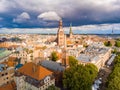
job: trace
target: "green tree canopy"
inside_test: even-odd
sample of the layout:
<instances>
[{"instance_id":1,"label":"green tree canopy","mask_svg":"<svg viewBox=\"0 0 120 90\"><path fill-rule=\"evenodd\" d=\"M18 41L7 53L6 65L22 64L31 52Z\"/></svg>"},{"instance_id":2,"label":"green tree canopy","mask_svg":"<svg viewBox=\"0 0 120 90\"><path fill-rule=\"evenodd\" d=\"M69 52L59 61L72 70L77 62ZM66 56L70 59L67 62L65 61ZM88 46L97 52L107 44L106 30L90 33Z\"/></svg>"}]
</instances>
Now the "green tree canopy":
<instances>
[{"instance_id":1,"label":"green tree canopy","mask_svg":"<svg viewBox=\"0 0 120 90\"><path fill-rule=\"evenodd\" d=\"M57 52L53 51L51 54L51 58L53 62L54 61L58 60Z\"/></svg>"},{"instance_id":2,"label":"green tree canopy","mask_svg":"<svg viewBox=\"0 0 120 90\"><path fill-rule=\"evenodd\" d=\"M53 85L52 85L48 87L49 88L45 90L59 90L61 89Z\"/></svg>"},{"instance_id":3,"label":"green tree canopy","mask_svg":"<svg viewBox=\"0 0 120 90\"><path fill-rule=\"evenodd\" d=\"M96 66L92 64L85 65L85 66L81 64L80 65L76 65L78 66L71 67L64 71L63 76L63 82L64 88L67 88L69 90L91 90L91 87L94 80L97 75L98 71Z\"/></svg>"},{"instance_id":4,"label":"green tree canopy","mask_svg":"<svg viewBox=\"0 0 120 90\"><path fill-rule=\"evenodd\" d=\"M107 85L107 89L105 90L120 90L120 54L118 54L115 58L114 63L114 67L112 73L109 75Z\"/></svg>"},{"instance_id":5,"label":"green tree canopy","mask_svg":"<svg viewBox=\"0 0 120 90\"><path fill-rule=\"evenodd\" d=\"M118 50L115 48L112 52L113 54L117 54Z\"/></svg>"},{"instance_id":6,"label":"green tree canopy","mask_svg":"<svg viewBox=\"0 0 120 90\"><path fill-rule=\"evenodd\" d=\"M69 63L70 67L75 66L78 64L78 60L73 56L69 56Z\"/></svg>"},{"instance_id":7,"label":"green tree canopy","mask_svg":"<svg viewBox=\"0 0 120 90\"><path fill-rule=\"evenodd\" d=\"M104 45L109 47L112 46L111 42L110 41L106 41L105 43L104 41Z\"/></svg>"},{"instance_id":8,"label":"green tree canopy","mask_svg":"<svg viewBox=\"0 0 120 90\"><path fill-rule=\"evenodd\" d=\"M120 40L116 40L115 42L115 46L118 47L120 47Z\"/></svg>"}]
</instances>

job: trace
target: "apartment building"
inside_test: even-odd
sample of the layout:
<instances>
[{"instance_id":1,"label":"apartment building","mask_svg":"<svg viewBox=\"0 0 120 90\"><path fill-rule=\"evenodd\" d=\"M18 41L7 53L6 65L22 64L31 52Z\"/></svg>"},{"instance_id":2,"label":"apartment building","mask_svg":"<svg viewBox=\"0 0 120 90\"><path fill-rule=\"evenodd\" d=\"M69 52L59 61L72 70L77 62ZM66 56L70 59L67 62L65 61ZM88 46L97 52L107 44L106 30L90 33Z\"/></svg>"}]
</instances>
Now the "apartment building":
<instances>
[{"instance_id":1,"label":"apartment building","mask_svg":"<svg viewBox=\"0 0 120 90\"><path fill-rule=\"evenodd\" d=\"M90 46L81 54L77 57L77 58L79 62L80 63L85 64L92 63L97 66L98 70L99 69L104 66L106 61L110 58L111 54L111 48L107 47L104 46L99 43L97 44L95 44Z\"/></svg>"},{"instance_id":2,"label":"apartment building","mask_svg":"<svg viewBox=\"0 0 120 90\"><path fill-rule=\"evenodd\" d=\"M0 64L0 86L7 84L13 81L14 81L14 67L6 67L8 66L4 64Z\"/></svg>"}]
</instances>

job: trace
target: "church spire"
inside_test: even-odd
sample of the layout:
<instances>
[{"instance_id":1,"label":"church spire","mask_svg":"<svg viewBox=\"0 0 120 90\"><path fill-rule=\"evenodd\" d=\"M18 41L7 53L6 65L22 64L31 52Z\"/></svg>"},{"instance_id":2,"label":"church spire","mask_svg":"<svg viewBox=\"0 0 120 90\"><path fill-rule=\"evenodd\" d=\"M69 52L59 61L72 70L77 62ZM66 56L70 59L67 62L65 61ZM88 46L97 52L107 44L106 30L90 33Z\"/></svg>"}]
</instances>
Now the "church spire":
<instances>
[{"instance_id":1,"label":"church spire","mask_svg":"<svg viewBox=\"0 0 120 90\"><path fill-rule=\"evenodd\" d=\"M70 23L70 32L68 33L72 33L72 23Z\"/></svg>"},{"instance_id":2,"label":"church spire","mask_svg":"<svg viewBox=\"0 0 120 90\"><path fill-rule=\"evenodd\" d=\"M59 29L62 29L63 25L62 22L62 18L59 22Z\"/></svg>"},{"instance_id":3,"label":"church spire","mask_svg":"<svg viewBox=\"0 0 120 90\"><path fill-rule=\"evenodd\" d=\"M70 25L70 30L69 35L71 39L72 37L72 33L73 35L72 28L72 22Z\"/></svg>"}]
</instances>

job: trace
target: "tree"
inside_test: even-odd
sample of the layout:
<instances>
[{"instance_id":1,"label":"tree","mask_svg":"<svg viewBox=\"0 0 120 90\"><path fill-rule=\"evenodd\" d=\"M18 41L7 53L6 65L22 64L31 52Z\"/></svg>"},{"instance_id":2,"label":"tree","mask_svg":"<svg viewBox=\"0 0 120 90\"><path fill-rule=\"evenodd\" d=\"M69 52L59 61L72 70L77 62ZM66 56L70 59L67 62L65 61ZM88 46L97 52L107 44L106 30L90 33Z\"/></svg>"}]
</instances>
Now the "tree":
<instances>
[{"instance_id":1,"label":"tree","mask_svg":"<svg viewBox=\"0 0 120 90\"><path fill-rule=\"evenodd\" d=\"M120 90L120 81L119 77L115 77L112 79L111 80L109 83L107 90ZM119 76L120 76L120 75L119 74Z\"/></svg>"},{"instance_id":2,"label":"tree","mask_svg":"<svg viewBox=\"0 0 120 90\"><path fill-rule=\"evenodd\" d=\"M47 47L48 46L43 46L42 48L44 51Z\"/></svg>"},{"instance_id":3,"label":"tree","mask_svg":"<svg viewBox=\"0 0 120 90\"><path fill-rule=\"evenodd\" d=\"M23 40L18 37L14 37L10 39L12 40L10 41L17 42L21 42Z\"/></svg>"},{"instance_id":4,"label":"tree","mask_svg":"<svg viewBox=\"0 0 120 90\"><path fill-rule=\"evenodd\" d=\"M83 47L87 48L89 46L85 43L84 42Z\"/></svg>"},{"instance_id":5,"label":"tree","mask_svg":"<svg viewBox=\"0 0 120 90\"><path fill-rule=\"evenodd\" d=\"M115 48L112 52L113 54L117 54L118 50Z\"/></svg>"},{"instance_id":6,"label":"tree","mask_svg":"<svg viewBox=\"0 0 120 90\"><path fill-rule=\"evenodd\" d=\"M114 62L114 66L113 70L109 76L108 79L107 85L107 89L105 90L120 90L120 77L119 79L120 75L120 54L116 54L118 55L116 56Z\"/></svg>"},{"instance_id":7,"label":"tree","mask_svg":"<svg viewBox=\"0 0 120 90\"><path fill-rule=\"evenodd\" d=\"M98 71L96 66L92 64L85 65L85 66L81 64L80 65L74 66L69 68L64 71L63 76L63 84L64 88L67 88L69 90L91 90L91 87L94 80L97 75Z\"/></svg>"},{"instance_id":8,"label":"tree","mask_svg":"<svg viewBox=\"0 0 120 90\"><path fill-rule=\"evenodd\" d=\"M48 87L49 88L45 90L59 90L61 89L53 85L52 85Z\"/></svg>"},{"instance_id":9,"label":"tree","mask_svg":"<svg viewBox=\"0 0 120 90\"><path fill-rule=\"evenodd\" d=\"M108 41L104 43L104 45L109 47L113 45L110 43L112 42Z\"/></svg>"},{"instance_id":10,"label":"tree","mask_svg":"<svg viewBox=\"0 0 120 90\"><path fill-rule=\"evenodd\" d=\"M75 66L78 64L78 60L73 56L69 56L69 63L70 67Z\"/></svg>"},{"instance_id":11,"label":"tree","mask_svg":"<svg viewBox=\"0 0 120 90\"><path fill-rule=\"evenodd\" d=\"M115 41L115 46L118 47L120 47L120 41L118 40Z\"/></svg>"},{"instance_id":12,"label":"tree","mask_svg":"<svg viewBox=\"0 0 120 90\"><path fill-rule=\"evenodd\" d=\"M53 51L51 54L51 58L53 62L54 61L58 60L57 52Z\"/></svg>"}]
</instances>

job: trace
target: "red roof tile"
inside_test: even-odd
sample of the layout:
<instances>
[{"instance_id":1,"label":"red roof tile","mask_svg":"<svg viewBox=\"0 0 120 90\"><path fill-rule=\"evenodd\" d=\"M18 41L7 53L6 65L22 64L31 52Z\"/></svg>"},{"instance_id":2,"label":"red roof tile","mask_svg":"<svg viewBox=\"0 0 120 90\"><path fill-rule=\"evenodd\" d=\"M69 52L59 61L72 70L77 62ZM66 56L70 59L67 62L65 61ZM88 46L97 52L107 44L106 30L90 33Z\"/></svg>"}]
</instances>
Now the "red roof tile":
<instances>
[{"instance_id":1,"label":"red roof tile","mask_svg":"<svg viewBox=\"0 0 120 90\"><path fill-rule=\"evenodd\" d=\"M14 81L10 83L0 87L0 90L16 90L16 85Z\"/></svg>"},{"instance_id":2,"label":"red roof tile","mask_svg":"<svg viewBox=\"0 0 120 90\"><path fill-rule=\"evenodd\" d=\"M40 80L47 76L52 74L53 73L49 70L39 65L36 65L35 63L29 62L31 63L27 63L18 70L18 72L22 73L23 74L31 77L35 79Z\"/></svg>"}]
</instances>

